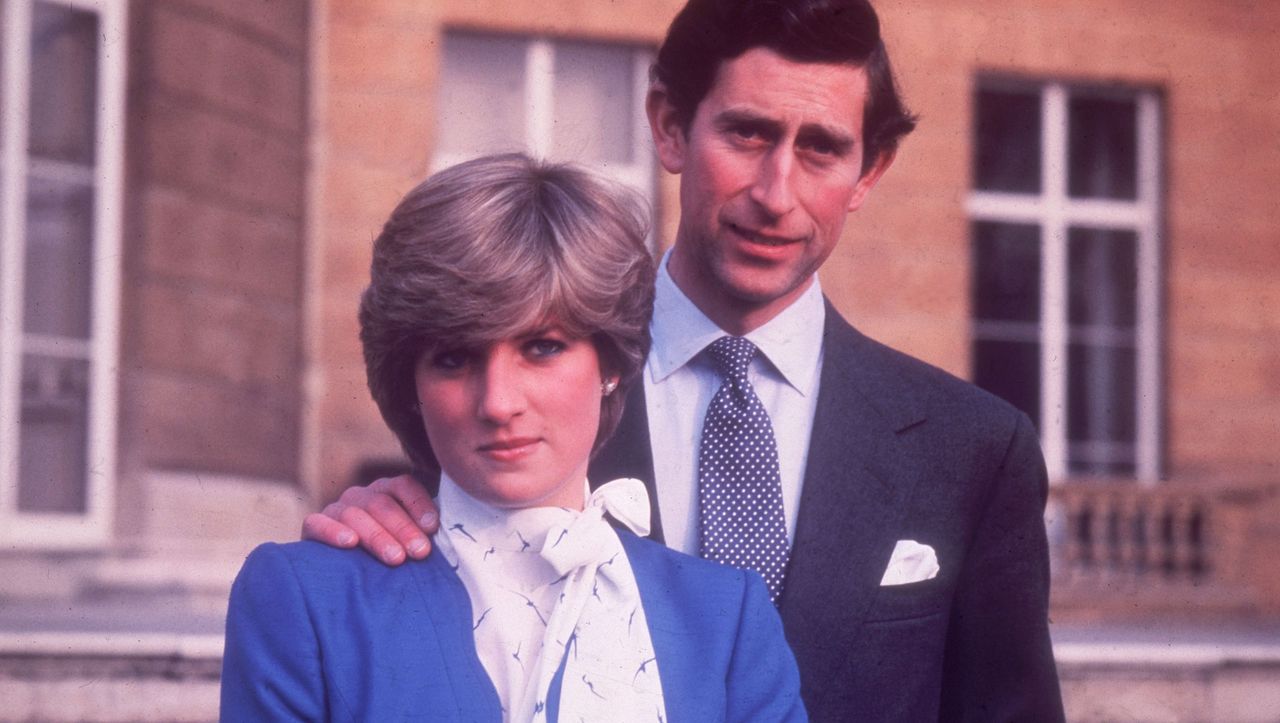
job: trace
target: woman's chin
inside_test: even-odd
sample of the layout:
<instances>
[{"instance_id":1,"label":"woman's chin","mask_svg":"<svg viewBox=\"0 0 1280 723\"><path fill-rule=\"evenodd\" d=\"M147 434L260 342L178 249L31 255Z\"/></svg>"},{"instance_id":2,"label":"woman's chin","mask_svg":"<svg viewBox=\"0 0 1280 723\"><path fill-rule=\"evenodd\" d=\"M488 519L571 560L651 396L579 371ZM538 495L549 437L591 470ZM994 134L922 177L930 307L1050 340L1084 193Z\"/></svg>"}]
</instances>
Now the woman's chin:
<instances>
[{"instance_id":1,"label":"woman's chin","mask_svg":"<svg viewBox=\"0 0 1280 723\"><path fill-rule=\"evenodd\" d=\"M540 484L527 479L489 479L477 484L470 484L464 481L455 479L471 496L495 507L506 509L517 509L537 507L564 507L572 509L582 509L584 502L582 490L582 483Z\"/></svg>"}]
</instances>

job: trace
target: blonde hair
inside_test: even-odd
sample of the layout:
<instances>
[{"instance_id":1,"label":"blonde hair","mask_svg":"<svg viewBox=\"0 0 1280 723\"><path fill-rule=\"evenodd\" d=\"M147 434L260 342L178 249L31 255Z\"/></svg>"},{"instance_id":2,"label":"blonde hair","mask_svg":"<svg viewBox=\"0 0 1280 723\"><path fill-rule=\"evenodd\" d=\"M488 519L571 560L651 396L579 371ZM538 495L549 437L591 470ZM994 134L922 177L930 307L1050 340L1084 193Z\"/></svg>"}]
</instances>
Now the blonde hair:
<instances>
[{"instance_id":1,"label":"blonde hair","mask_svg":"<svg viewBox=\"0 0 1280 723\"><path fill-rule=\"evenodd\" d=\"M415 403L414 367L421 354L431 349L482 347L553 321L571 336L592 339L604 374L619 375L619 390L602 398L601 421L594 449L598 449L616 427L629 384L637 378L649 347L648 323L652 314L654 263L644 241L648 225L643 204L632 194L573 166L540 162L517 153L479 158L434 174L408 193L397 206L374 243L370 285L363 293L359 315L368 386L383 417L417 469L439 471Z\"/></svg>"}]
</instances>

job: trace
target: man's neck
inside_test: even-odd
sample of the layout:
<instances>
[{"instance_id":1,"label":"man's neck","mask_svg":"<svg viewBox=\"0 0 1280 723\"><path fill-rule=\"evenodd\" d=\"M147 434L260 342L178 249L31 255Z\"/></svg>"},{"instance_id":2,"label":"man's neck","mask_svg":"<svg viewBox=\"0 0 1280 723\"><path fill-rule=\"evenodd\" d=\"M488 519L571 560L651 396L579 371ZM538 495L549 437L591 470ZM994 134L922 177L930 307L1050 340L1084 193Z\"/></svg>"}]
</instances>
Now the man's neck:
<instances>
[{"instance_id":1,"label":"man's neck","mask_svg":"<svg viewBox=\"0 0 1280 723\"><path fill-rule=\"evenodd\" d=\"M768 323L802 296L814 282L812 276L782 296L761 302L743 299L719 289L708 283L700 283L694 277L689 261L674 247L668 261L668 272L675 285L694 305L723 331L734 336L743 336Z\"/></svg>"}]
</instances>

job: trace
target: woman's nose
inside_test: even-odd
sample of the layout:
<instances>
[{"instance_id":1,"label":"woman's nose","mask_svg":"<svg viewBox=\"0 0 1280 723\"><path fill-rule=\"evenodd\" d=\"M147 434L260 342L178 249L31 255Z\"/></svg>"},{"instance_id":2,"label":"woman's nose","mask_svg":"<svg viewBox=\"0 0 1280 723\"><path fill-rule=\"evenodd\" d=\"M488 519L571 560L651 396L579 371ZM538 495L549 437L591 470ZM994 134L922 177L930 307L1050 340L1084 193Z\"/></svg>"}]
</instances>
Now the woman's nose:
<instances>
[{"instance_id":1,"label":"woman's nose","mask_svg":"<svg viewBox=\"0 0 1280 723\"><path fill-rule=\"evenodd\" d=\"M477 414L482 419L497 424L505 423L522 412L525 406L525 400L517 362L500 352L490 355L478 384Z\"/></svg>"}]
</instances>

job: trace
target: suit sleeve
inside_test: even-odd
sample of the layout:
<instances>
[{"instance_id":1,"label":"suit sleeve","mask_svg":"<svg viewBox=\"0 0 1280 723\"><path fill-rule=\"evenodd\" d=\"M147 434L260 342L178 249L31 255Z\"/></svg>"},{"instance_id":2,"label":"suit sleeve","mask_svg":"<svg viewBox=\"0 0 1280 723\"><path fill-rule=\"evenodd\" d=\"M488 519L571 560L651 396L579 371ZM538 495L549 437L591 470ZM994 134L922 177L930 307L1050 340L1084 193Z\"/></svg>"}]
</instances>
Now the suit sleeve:
<instances>
[{"instance_id":1,"label":"suit sleeve","mask_svg":"<svg viewBox=\"0 0 1280 723\"><path fill-rule=\"evenodd\" d=\"M800 695L799 673L794 656L785 640L779 615L769 599L768 592L763 580L753 573L744 573L744 595L735 644L728 672L726 721L778 721L799 722L808 720Z\"/></svg>"},{"instance_id":2,"label":"suit sleeve","mask_svg":"<svg viewBox=\"0 0 1280 723\"><path fill-rule=\"evenodd\" d=\"M327 719L319 647L297 576L283 551L277 545L267 544L259 547L249 556L232 587L227 620L221 687L221 721L271 720L276 721L314 721Z\"/></svg>"},{"instance_id":3,"label":"suit sleeve","mask_svg":"<svg viewBox=\"0 0 1280 723\"><path fill-rule=\"evenodd\" d=\"M1065 718L1048 630L1049 556L1043 515L1047 493L1047 475L1036 435L1025 415L1020 415L979 521L954 598L944 658L941 715L942 720L1007 721L1017 720L1060 721Z\"/></svg>"}]
</instances>

